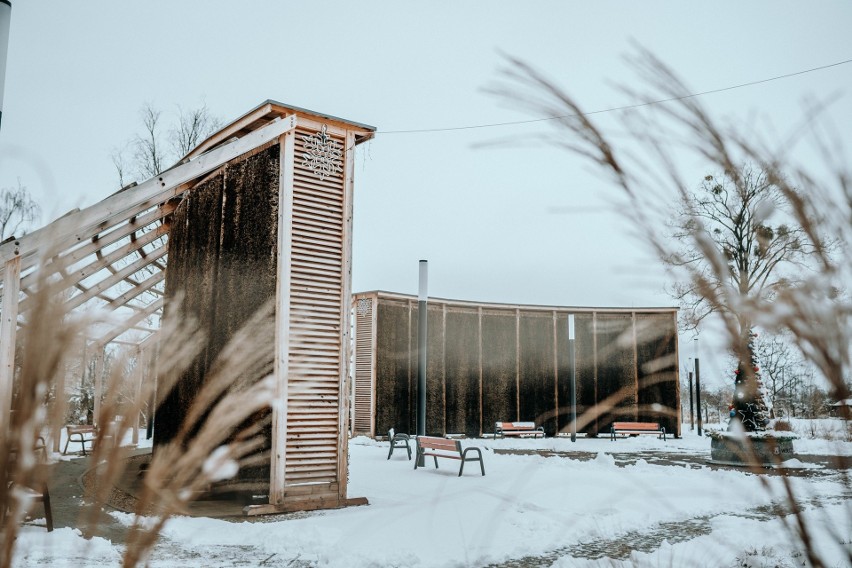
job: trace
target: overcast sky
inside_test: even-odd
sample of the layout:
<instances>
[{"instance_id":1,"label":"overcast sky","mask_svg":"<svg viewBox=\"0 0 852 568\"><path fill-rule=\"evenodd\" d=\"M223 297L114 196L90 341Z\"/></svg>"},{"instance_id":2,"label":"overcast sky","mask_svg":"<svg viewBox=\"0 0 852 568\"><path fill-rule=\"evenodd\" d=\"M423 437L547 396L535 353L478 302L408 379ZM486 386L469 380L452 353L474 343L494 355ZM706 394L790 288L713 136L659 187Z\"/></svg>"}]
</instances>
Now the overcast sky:
<instances>
[{"instance_id":1,"label":"overcast sky","mask_svg":"<svg viewBox=\"0 0 852 568\"><path fill-rule=\"evenodd\" d=\"M844 1L800 2L556 2L532 1L402 2L158 1L135 2L14 0L0 144L0 188L24 183L44 207L44 223L74 207L91 205L118 189L110 154L140 130L139 108L148 101L163 110L165 120L173 120L179 106L190 108L204 103L227 123L268 98L377 126L376 140L359 147L355 184L354 289L417 293L417 259L430 259L430 295L458 299L560 305L615 306L674 305L663 291L666 276L608 207L613 191L576 160L559 151L527 143L546 124L407 134L390 131L445 128L521 120L532 116L484 90L499 80L503 52L526 60L547 73L591 111L628 103L616 84L634 84L635 76L623 60L634 40L667 62L695 92L728 87L852 59L852 3ZM800 121L804 99L837 97L827 113L848 146L852 130L852 63L790 78L701 97L701 102L716 116L729 121L747 121L771 132L786 133ZM617 116L599 116L604 125L617 129ZM517 144L490 144L508 138ZM694 164L697 182L704 172Z\"/></svg>"}]
</instances>

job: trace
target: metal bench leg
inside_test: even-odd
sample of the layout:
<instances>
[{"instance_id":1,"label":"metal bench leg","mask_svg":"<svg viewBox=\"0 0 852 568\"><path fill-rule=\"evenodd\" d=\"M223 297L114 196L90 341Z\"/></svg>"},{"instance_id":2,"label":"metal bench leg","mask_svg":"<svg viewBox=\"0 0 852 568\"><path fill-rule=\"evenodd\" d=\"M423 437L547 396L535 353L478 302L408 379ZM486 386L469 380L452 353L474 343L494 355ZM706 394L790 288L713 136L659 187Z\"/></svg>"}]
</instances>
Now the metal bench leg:
<instances>
[{"instance_id":1,"label":"metal bench leg","mask_svg":"<svg viewBox=\"0 0 852 568\"><path fill-rule=\"evenodd\" d=\"M474 451L478 454L478 458L471 458L469 461L479 461L482 475L483 476L485 475L484 466L484 461L480 449L475 447L471 447L463 450L462 455L461 465L459 473L459 477L462 475L465 461L468 461L466 455L468 451Z\"/></svg>"},{"instance_id":2,"label":"metal bench leg","mask_svg":"<svg viewBox=\"0 0 852 568\"><path fill-rule=\"evenodd\" d=\"M387 459L389 460L393 452L395 445L394 447L394 442L392 439L390 442L390 446L388 455Z\"/></svg>"},{"instance_id":3,"label":"metal bench leg","mask_svg":"<svg viewBox=\"0 0 852 568\"><path fill-rule=\"evenodd\" d=\"M44 485L43 490L42 498L44 509L45 514L46 526L48 532L52 532L54 528L50 498L49 491L46 484Z\"/></svg>"},{"instance_id":4,"label":"metal bench leg","mask_svg":"<svg viewBox=\"0 0 852 568\"><path fill-rule=\"evenodd\" d=\"M62 452L62 455L66 455L68 446L71 440L69 435L67 439L66 437L66 443L64 448Z\"/></svg>"},{"instance_id":5,"label":"metal bench leg","mask_svg":"<svg viewBox=\"0 0 852 568\"><path fill-rule=\"evenodd\" d=\"M409 461L411 460L411 449L409 444L409 440L405 440L407 453Z\"/></svg>"}]
</instances>

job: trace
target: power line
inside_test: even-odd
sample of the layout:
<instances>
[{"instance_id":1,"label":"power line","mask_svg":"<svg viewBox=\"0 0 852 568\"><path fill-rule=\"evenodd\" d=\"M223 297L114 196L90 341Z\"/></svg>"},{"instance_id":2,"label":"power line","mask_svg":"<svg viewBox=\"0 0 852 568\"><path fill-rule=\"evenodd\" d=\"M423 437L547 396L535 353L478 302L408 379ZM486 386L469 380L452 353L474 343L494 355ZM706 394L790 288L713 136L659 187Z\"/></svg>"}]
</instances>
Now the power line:
<instances>
[{"instance_id":1,"label":"power line","mask_svg":"<svg viewBox=\"0 0 852 568\"><path fill-rule=\"evenodd\" d=\"M738 89L801 75L850 63L852 59L848 59L843 61L777 76L726 87L715 89L669 98L598 110L582 113L582 116L588 116L655 105ZM519 125L562 119L579 116L575 114L563 115L515 121L440 128L412 129L406 130L376 131L376 134L404 134L438 132L456 131Z\"/></svg>"}]
</instances>

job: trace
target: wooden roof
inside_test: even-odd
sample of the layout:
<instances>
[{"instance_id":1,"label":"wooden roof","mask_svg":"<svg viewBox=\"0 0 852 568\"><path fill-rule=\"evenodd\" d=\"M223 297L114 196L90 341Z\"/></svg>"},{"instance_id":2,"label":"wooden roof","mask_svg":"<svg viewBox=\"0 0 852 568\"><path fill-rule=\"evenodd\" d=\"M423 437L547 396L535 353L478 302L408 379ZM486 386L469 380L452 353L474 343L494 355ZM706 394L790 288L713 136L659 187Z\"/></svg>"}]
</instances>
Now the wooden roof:
<instances>
[{"instance_id":1,"label":"wooden roof","mask_svg":"<svg viewBox=\"0 0 852 568\"><path fill-rule=\"evenodd\" d=\"M172 168L135 186L124 189L85 209L72 211L42 228L19 238L9 238L0 245L0 288L3 292L2 340L14 343L17 327L26 323L34 291L48 285L52 293L61 294L67 311L97 309L112 313L88 340L101 347L108 343L129 343L143 346L155 339L163 304L163 289L168 258L168 222L183 194L191 190L200 179L232 160L275 141L286 132L295 130L301 118L303 125L328 124L329 130L345 130L354 135L356 144L373 137L374 127L268 100L227 125L200 144Z\"/></svg>"},{"instance_id":2,"label":"wooden roof","mask_svg":"<svg viewBox=\"0 0 852 568\"><path fill-rule=\"evenodd\" d=\"M373 138L376 128L371 126L326 114L271 100L267 100L210 136L183 158L182 163L212 149L233 137L241 137L264 126L275 119L287 116L294 115L299 119L311 119L354 132L356 145Z\"/></svg>"}]
</instances>

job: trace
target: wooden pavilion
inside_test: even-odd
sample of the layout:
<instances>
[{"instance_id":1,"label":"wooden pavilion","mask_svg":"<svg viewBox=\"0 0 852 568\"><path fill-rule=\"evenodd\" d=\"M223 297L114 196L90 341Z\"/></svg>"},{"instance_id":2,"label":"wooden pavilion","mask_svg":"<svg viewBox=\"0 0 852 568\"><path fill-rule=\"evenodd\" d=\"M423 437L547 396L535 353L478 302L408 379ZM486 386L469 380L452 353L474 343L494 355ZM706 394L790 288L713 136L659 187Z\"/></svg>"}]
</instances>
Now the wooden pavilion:
<instances>
[{"instance_id":1,"label":"wooden pavilion","mask_svg":"<svg viewBox=\"0 0 852 568\"><path fill-rule=\"evenodd\" d=\"M534 421L550 435L571 431L570 376L572 369L569 348L568 315L575 317L577 431L591 435L606 431L615 420L660 422L669 433L680 436L680 404L678 372L677 308L656 307L636 308L517 305L428 298L426 428L427 434L479 436L493 432L497 421ZM418 335L418 302L415 296L376 291L355 294L352 301L355 321L355 363L352 418L354 434L382 436L390 429L413 433L416 419Z\"/></svg>"},{"instance_id":2,"label":"wooden pavilion","mask_svg":"<svg viewBox=\"0 0 852 568\"><path fill-rule=\"evenodd\" d=\"M19 327L26 324L36 283L48 281L62 298L65 312L95 308L112 312L111 324L86 341L85 351L98 361L109 344L130 344L142 354L156 354L161 315L170 298L179 292L191 297L200 324L226 342L230 330L214 329L218 322L202 315L218 303L234 303L240 284L253 288L253 302L274 301L276 317L275 336L257 340L274 342L275 359L271 363L282 405L273 406L269 476L269 504L256 507L254 513L341 506L346 503L349 359L352 201L355 146L373 137L374 127L268 100L209 137L175 166L151 179L120 191L86 209L73 211L34 233L0 244L0 278L2 282L2 308L0 324L0 428L8 428L15 374L15 352ZM230 268L243 247L259 262L252 271L233 271L229 286L221 286L208 272ZM158 435L167 436L181 417L180 407L193 393L185 387L167 412L158 410ZM99 402L103 389L96 371L95 404ZM53 448L58 451L59 435L55 435ZM246 311L252 302L235 307Z\"/></svg>"}]
</instances>

